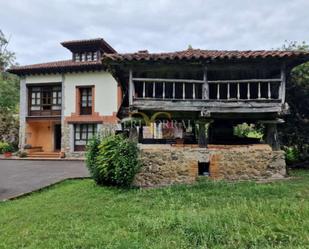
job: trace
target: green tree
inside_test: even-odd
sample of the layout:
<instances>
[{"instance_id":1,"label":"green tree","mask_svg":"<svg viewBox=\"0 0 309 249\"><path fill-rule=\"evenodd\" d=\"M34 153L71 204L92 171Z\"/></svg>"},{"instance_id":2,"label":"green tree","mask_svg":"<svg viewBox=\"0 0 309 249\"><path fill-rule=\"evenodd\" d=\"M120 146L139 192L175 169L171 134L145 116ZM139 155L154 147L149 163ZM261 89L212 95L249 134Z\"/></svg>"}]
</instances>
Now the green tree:
<instances>
[{"instance_id":1,"label":"green tree","mask_svg":"<svg viewBox=\"0 0 309 249\"><path fill-rule=\"evenodd\" d=\"M15 54L7 49L9 41L5 37L2 31L0 29L0 141L6 141L11 143L14 145L18 145L18 114L19 90L19 86L18 77L9 73L5 71L10 66L14 65L15 61Z\"/></svg>"},{"instance_id":2,"label":"green tree","mask_svg":"<svg viewBox=\"0 0 309 249\"><path fill-rule=\"evenodd\" d=\"M19 86L18 77L8 73L4 71L11 66L15 64L15 54L7 49L9 41L5 37L2 31L0 29L0 111L3 112L12 112L16 113L19 99Z\"/></svg>"},{"instance_id":3,"label":"green tree","mask_svg":"<svg viewBox=\"0 0 309 249\"><path fill-rule=\"evenodd\" d=\"M286 88L286 100L290 107L290 114L285 119L286 123L280 126L279 127L279 133L282 143L285 147L288 152L292 149L297 151L294 161L309 161L309 61L294 68L291 72L290 78L288 80ZM300 43L296 42L287 42L282 48L282 50L290 50L309 51L309 46L304 42Z\"/></svg>"}]
</instances>

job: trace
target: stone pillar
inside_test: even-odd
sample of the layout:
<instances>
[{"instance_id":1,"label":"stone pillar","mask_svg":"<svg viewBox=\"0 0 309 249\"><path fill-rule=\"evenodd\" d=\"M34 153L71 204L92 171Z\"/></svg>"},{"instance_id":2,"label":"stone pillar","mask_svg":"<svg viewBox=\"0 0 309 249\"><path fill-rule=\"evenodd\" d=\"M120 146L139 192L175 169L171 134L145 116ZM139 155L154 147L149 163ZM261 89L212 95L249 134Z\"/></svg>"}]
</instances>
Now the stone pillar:
<instances>
[{"instance_id":1,"label":"stone pillar","mask_svg":"<svg viewBox=\"0 0 309 249\"><path fill-rule=\"evenodd\" d=\"M22 150L23 150L26 143L26 138L27 134L26 133L27 127L26 118L28 110L28 97L27 99L28 93L26 85L26 81L25 77L22 77L20 81L20 118L19 123L20 121L19 136L19 149Z\"/></svg>"},{"instance_id":2,"label":"stone pillar","mask_svg":"<svg viewBox=\"0 0 309 249\"><path fill-rule=\"evenodd\" d=\"M271 146L274 151L276 151L280 150L280 144L278 136L277 128L277 124L275 123L267 123L266 126L266 143L267 143Z\"/></svg>"}]
</instances>

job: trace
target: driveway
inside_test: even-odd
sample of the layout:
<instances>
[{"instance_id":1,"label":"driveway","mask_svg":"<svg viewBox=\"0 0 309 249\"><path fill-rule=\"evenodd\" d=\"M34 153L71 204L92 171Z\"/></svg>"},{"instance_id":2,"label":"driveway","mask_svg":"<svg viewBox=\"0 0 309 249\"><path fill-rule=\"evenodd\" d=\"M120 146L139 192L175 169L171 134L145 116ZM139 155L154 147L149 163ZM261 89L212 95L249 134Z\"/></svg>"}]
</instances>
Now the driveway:
<instances>
[{"instance_id":1,"label":"driveway","mask_svg":"<svg viewBox=\"0 0 309 249\"><path fill-rule=\"evenodd\" d=\"M68 178L75 178L88 177L89 174L84 162L80 161L41 161L19 160L0 160L0 201L34 191Z\"/></svg>"}]
</instances>

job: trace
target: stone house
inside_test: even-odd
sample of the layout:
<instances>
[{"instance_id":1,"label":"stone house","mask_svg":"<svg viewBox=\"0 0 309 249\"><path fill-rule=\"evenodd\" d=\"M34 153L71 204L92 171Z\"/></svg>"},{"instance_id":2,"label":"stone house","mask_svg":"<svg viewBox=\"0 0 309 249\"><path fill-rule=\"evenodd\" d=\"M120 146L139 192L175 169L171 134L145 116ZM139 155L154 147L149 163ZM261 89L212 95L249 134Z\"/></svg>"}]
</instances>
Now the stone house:
<instances>
[{"instance_id":1,"label":"stone house","mask_svg":"<svg viewBox=\"0 0 309 249\"><path fill-rule=\"evenodd\" d=\"M167 184L175 182L193 182L198 174L209 175L214 178L241 179L280 177L285 175L284 155L280 150L277 134L277 125L283 122L289 108L285 100L285 93L292 68L309 60L309 53L296 51L227 51L188 49L183 51L166 53L150 53L146 50L133 53L118 53L102 39L61 42L61 45L73 52L70 60L14 67L8 70L20 76L21 81L20 118L20 149L31 147L30 156L60 156L64 157L80 156L90 138L102 129L126 129L138 139L141 149L141 156L145 167L137 178L136 184L142 185ZM237 125L244 123L264 127L265 133L263 140L234 135Z\"/></svg>"}]
</instances>

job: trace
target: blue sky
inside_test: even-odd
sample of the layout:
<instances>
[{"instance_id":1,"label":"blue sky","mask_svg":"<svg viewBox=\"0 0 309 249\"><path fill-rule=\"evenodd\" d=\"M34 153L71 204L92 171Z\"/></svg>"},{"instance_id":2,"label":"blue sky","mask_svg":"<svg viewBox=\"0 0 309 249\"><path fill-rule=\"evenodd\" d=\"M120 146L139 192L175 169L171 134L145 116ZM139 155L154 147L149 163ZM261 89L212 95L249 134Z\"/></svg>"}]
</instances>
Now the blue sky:
<instances>
[{"instance_id":1,"label":"blue sky","mask_svg":"<svg viewBox=\"0 0 309 249\"><path fill-rule=\"evenodd\" d=\"M70 58L69 52L58 43L62 41L74 39L82 39L102 37L107 41L119 52L131 52L146 49L152 52L183 50L190 44L195 48L208 49L236 49L240 50L255 49L269 49L281 47L285 40L296 41L309 41L309 20L308 16L309 0L176 0L158 0L154 1L140 0L51 0L47 1L39 0L0 0L0 28L10 40L10 50L16 52L17 62L21 64L29 64Z\"/></svg>"}]
</instances>

